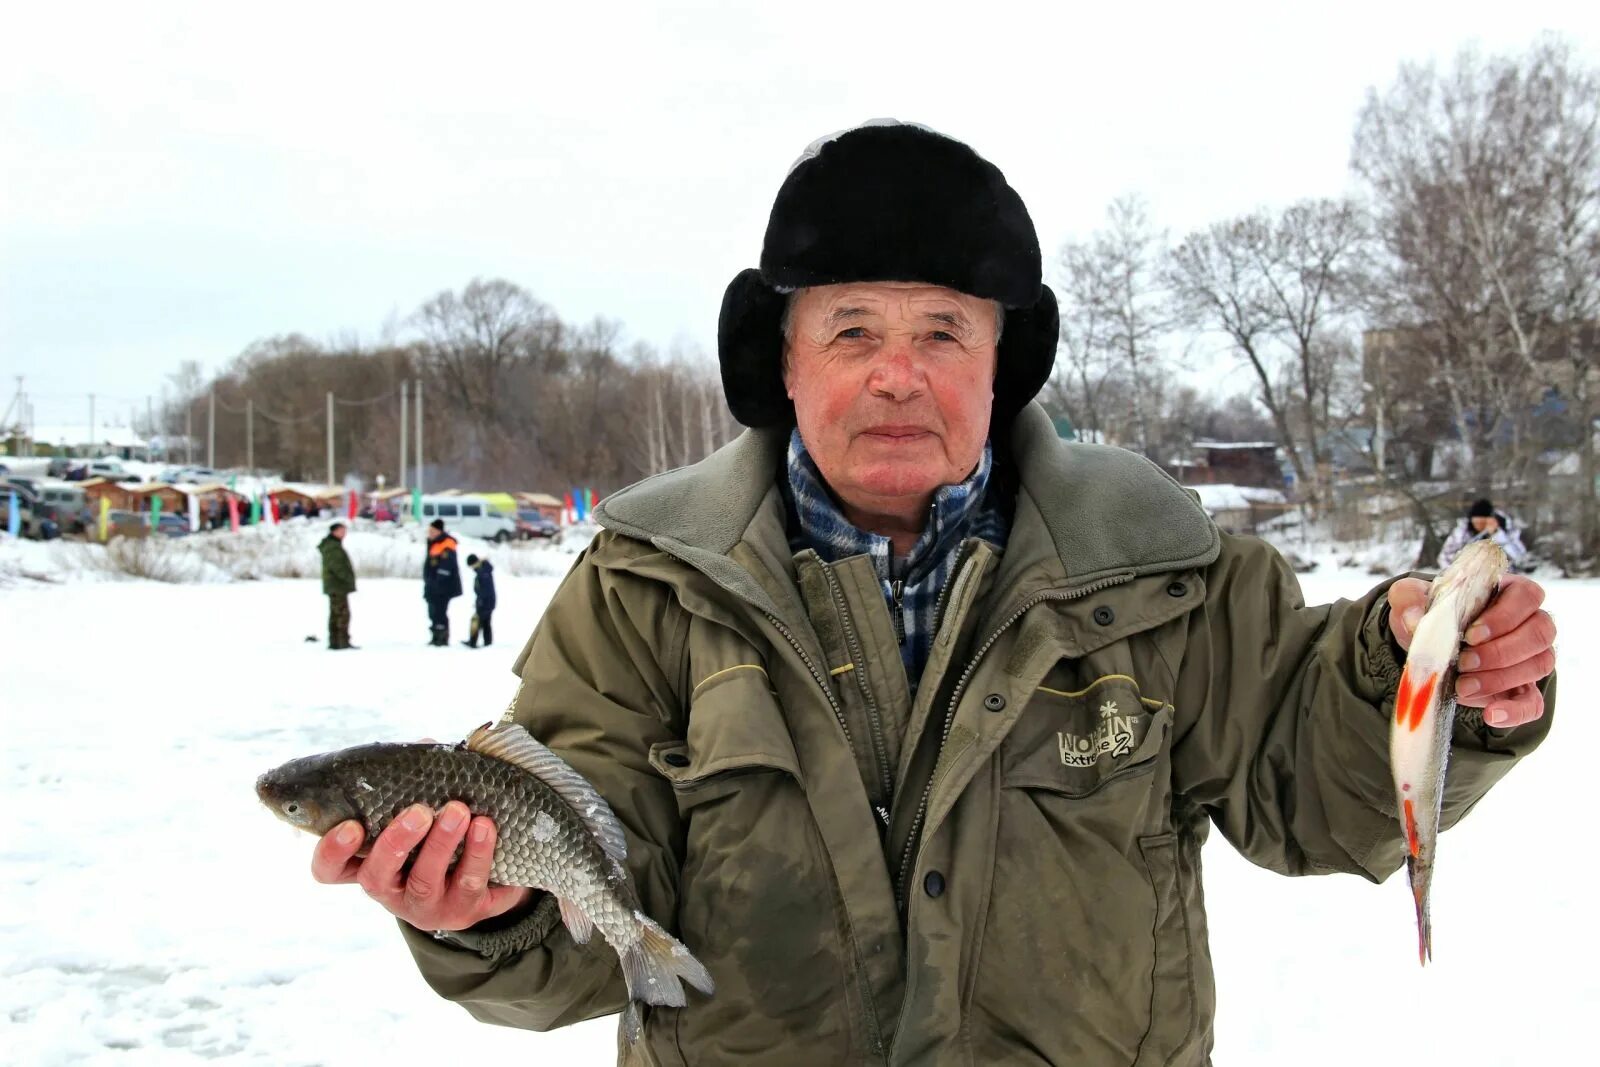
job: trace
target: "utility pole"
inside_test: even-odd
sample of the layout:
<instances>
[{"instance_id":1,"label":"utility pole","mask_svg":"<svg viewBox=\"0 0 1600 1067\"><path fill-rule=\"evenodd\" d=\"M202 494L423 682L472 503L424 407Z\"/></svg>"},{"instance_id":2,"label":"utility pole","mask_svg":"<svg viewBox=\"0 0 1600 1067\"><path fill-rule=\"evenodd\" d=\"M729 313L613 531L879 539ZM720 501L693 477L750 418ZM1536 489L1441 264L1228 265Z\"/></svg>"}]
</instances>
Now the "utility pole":
<instances>
[{"instance_id":1,"label":"utility pole","mask_svg":"<svg viewBox=\"0 0 1600 1067\"><path fill-rule=\"evenodd\" d=\"M88 438L91 449L95 454L99 454L96 445L95 420L95 394L89 393L89 417Z\"/></svg>"},{"instance_id":2,"label":"utility pole","mask_svg":"<svg viewBox=\"0 0 1600 1067\"><path fill-rule=\"evenodd\" d=\"M398 476L395 485L397 489L406 487L407 456L408 404L409 380L403 380L400 384L399 405L399 453Z\"/></svg>"},{"instance_id":3,"label":"utility pole","mask_svg":"<svg viewBox=\"0 0 1600 1067\"><path fill-rule=\"evenodd\" d=\"M246 406L247 423L246 432L247 466L250 475L254 476L255 471L253 447L253 399L247 397Z\"/></svg>"},{"instance_id":4,"label":"utility pole","mask_svg":"<svg viewBox=\"0 0 1600 1067\"><path fill-rule=\"evenodd\" d=\"M215 436L216 404L215 389L213 385L209 393L208 436L207 461L207 467L215 471Z\"/></svg>"},{"instance_id":5,"label":"utility pole","mask_svg":"<svg viewBox=\"0 0 1600 1067\"><path fill-rule=\"evenodd\" d=\"M334 428L334 393L330 391L326 393L327 414L326 418L327 430L327 483L331 488L335 483Z\"/></svg>"},{"instance_id":6,"label":"utility pole","mask_svg":"<svg viewBox=\"0 0 1600 1067\"><path fill-rule=\"evenodd\" d=\"M423 488L423 407L422 382L419 377L415 382L415 470L414 474L415 488L420 492Z\"/></svg>"}]
</instances>

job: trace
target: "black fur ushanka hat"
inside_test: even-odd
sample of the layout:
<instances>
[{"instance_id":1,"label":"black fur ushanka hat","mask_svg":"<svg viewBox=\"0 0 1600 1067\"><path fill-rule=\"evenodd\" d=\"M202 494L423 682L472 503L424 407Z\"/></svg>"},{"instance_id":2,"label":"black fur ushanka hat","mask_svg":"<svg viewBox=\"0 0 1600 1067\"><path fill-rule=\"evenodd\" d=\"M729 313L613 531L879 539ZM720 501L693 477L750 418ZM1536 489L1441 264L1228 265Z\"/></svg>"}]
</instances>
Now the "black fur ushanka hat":
<instances>
[{"instance_id":1,"label":"black fur ushanka hat","mask_svg":"<svg viewBox=\"0 0 1600 1067\"><path fill-rule=\"evenodd\" d=\"M781 321L788 293L800 288L849 282L892 281L929 283L1000 302L1007 310L998 351L992 423L1005 424L1038 393L1053 367L1058 335L1057 307L1052 289L1043 285L1040 246L1028 211L1000 171L963 143L916 125L877 121L814 143L794 166L777 194L765 235L759 269L742 270L725 290L719 322L718 349L725 394L733 415L747 427L791 424L795 417L781 377Z\"/></svg>"}]
</instances>

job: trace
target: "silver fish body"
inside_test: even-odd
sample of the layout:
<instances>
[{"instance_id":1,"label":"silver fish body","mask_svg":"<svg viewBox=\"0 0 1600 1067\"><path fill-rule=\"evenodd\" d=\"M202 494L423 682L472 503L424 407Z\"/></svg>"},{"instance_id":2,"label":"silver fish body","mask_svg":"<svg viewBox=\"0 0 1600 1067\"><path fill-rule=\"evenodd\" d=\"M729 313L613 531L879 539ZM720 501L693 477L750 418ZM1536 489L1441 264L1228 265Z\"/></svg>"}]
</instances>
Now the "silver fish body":
<instances>
[{"instance_id":1,"label":"silver fish body","mask_svg":"<svg viewBox=\"0 0 1600 1067\"><path fill-rule=\"evenodd\" d=\"M521 727L510 723L478 729L463 744L369 744L289 761L257 779L257 794L277 816L310 833L324 834L349 817L366 826L368 845L401 813L418 802L437 810L450 800L462 801L474 814L491 817L498 831L490 878L494 883L543 889L558 900L563 921L576 942L584 943L596 927L620 956L632 1003L623 1024L630 1041L638 1035L638 1002L684 1007L683 981L708 994L714 990L710 976L688 950L643 914L623 863L627 849L621 826L607 803L589 783Z\"/></svg>"},{"instance_id":2,"label":"silver fish body","mask_svg":"<svg viewBox=\"0 0 1600 1067\"><path fill-rule=\"evenodd\" d=\"M1426 610L1413 635L1399 686L1390 732L1390 753L1400 825L1407 851L1406 862L1416 910L1419 960L1425 965L1431 958L1430 891L1456 707L1455 694L1456 668L1464 631L1489 603L1510 563L1502 549L1488 540L1470 543L1430 587Z\"/></svg>"}]
</instances>

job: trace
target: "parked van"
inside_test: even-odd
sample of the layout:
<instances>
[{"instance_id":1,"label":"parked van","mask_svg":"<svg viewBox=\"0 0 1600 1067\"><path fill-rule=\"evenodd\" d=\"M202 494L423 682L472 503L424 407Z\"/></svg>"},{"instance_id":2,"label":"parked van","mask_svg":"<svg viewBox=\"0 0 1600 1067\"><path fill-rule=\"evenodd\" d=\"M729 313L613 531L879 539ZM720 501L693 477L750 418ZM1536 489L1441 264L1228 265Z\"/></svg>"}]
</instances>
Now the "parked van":
<instances>
[{"instance_id":1,"label":"parked van","mask_svg":"<svg viewBox=\"0 0 1600 1067\"><path fill-rule=\"evenodd\" d=\"M421 498L421 521L428 525L435 519L442 519L447 530L467 536L503 543L517 537L516 518L492 509L488 500L482 496L466 495L450 495L430 496L426 495Z\"/></svg>"},{"instance_id":2,"label":"parked van","mask_svg":"<svg viewBox=\"0 0 1600 1067\"><path fill-rule=\"evenodd\" d=\"M79 487L69 482L54 480L43 480L38 483L37 492L39 498L54 509L57 522L65 533L84 533L91 522L91 510L86 493Z\"/></svg>"}]
</instances>

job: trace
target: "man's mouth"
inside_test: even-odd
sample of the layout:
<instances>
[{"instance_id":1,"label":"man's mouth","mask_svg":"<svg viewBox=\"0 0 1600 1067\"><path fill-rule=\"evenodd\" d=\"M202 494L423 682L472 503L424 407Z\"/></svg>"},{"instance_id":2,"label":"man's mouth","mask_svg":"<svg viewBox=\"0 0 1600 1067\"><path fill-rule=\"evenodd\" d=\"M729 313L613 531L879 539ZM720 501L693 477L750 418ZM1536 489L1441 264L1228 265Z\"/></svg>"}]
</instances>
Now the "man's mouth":
<instances>
[{"instance_id":1,"label":"man's mouth","mask_svg":"<svg viewBox=\"0 0 1600 1067\"><path fill-rule=\"evenodd\" d=\"M908 443L930 436L932 432L924 427L912 425L886 424L866 428L859 435L879 442L891 444Z\"/></svg>"}]
</instances>

